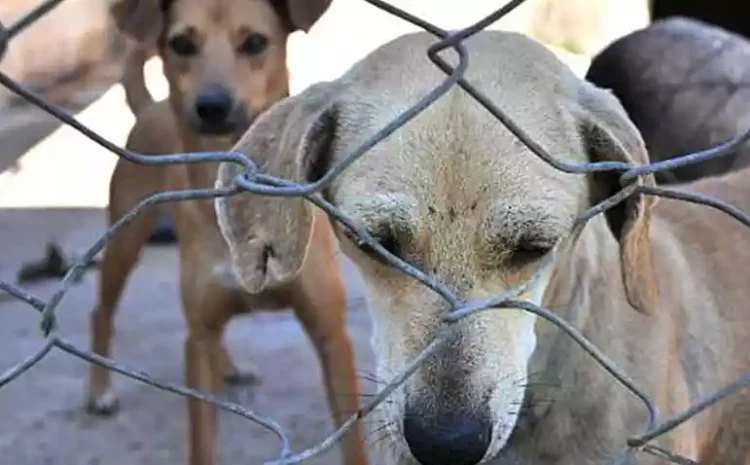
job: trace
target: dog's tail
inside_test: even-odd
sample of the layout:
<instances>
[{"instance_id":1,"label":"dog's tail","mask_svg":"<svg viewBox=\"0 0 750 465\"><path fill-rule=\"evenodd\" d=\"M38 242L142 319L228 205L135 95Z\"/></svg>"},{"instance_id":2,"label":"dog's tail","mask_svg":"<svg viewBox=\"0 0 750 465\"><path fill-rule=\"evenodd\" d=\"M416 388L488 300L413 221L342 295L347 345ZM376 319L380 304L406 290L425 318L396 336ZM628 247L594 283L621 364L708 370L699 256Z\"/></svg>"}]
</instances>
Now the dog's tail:
<instances>
[{"instance_id":1,"label":"dog's tail","mask_svg":"<svg viewBox=\"0 0 750 465\"><path fill-rule=\"evenodd\" d=\"M125 92L126 103L135 117L145 108L153 104L154 100L146 85L144 69L145 64L152 54L151 50L138 46L134 46L128 50L124 64L121 82Z\"/></svg>"}]
</instances>

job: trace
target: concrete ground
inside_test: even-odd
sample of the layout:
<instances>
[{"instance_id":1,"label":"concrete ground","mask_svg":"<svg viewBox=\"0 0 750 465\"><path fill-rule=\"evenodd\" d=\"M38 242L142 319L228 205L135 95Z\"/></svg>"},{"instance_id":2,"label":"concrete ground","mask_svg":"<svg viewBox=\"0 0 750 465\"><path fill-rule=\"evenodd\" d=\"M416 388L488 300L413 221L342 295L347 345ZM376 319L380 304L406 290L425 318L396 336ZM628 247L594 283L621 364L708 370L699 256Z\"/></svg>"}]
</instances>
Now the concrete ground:
<instances>
[{"instance_id":1,"label":"concrete ground","mask_svg":"<svg viewBox=\"0 0 750 465\"><path fill-rule=\"evenodd\" d=\"M72 465L185 464L185 410L182 398L119 376L113 379L121 400L121 412L113 418L93 418L83 411L83 389L87 363L57 350L20 378L5 386L0 393L0 462L22 465ZM230 325L226 340L239 365L251 359L257 364L263 377L261 384L247 388L230 388L225 394L246 407L273 418L290 431L295 451L313 445L332 431L316 358L291 312L262 314L236 320ZM178 305L177 258L174 247L153 247L146 250L141 264L134 272L118 313L113 355L120 362L162 380L181 384L183 375L182 356L184 325ZM70 250L82 250L94 241L105 223L100 209L49 209L32 211L0 211L0 234L4 247L1 264L3 277L7 277L27 258L39 256L49 231ZM273 435L244 419L222 411L220 418L220 463L257 464L274 457L279 446ZM0 370L8 368L40 346L37 313L29 307L2 296L0 302ZM88 313L94 302L98 275L92 271L68 294L58 311L62 334L81 348L88 347ZM361 370L368 371L372 361L368 345L368 322L357 276L348 261L342 260L350 289L350 325ZM30 286L35 295L46 298L57 289L56 281ZM321 465L337 463L338 451L334 450L308 463ZM374 393L374 387L365 382L365 392Z\"/></svg>"},{"instance_id":2,"label":"concrete ground","mask_svg":"<svg viewBox=\"0 0 750 465\"><path fill-rule=\"evenodd\" d=\"M93 418L83 411L83 389L87 363L55 350L47 358L0 391L0 463L18 465L142 465L185 464L185 411L183 399L117 375L114 380L123 407L117 417ZM43 139L56 124L37 110L15 108L0 116L0 170L0 214L0 279L14 281L17 270L27 260L41 258L46 241L57 241L67 254L80 254L104 231L108 181L116 158L68 127L59 128ZM290 432L295 450L315 444L332 431L315 354L290 312L275 314L259 314L232 322L226 340L238 363L251 359L259 366L263 379L259 386L227 390L227 396L277 421ZM184 325L178 302L177 259L174 247L149 247L132 276L121 303L114 346L115 359L165 381L180 383L183 375L182 356ZM317 80L335 78L354 61L385 40L414 28L371 6L351 0L338 2L307 37L299 32L291 40L289 57L294 94ZM244 419L222 411L220 415L220 464L257 464L276 456L279 444L273 435ZM35 310L0 293L0 373L37 349L41 341ZM63 335L81 347L88 347L88 315L96 295L97 273L91 270L69 293L57 311ZM115 86L77 117L116 144L122 144L133 119L126 108L121 87ZM460 28L497 7L497 2L478 0L455 10L452 2L419 2L405 0L393 2L448 28ZM341 259L350 290L350 329L355 342L360 372L372 371L372 355L368 345L369 325L358 276L347 259ZM151 62L148 71L149 86L158 98L167 92L156 62ZM54 280L30 285L28 290L43 298L50 296L59 285ZM336 449L306 463L324 465L339 463ZM585 58L567 56L581 74L586 66ZM375 386L364 381L365 393L375 393Z\"/></svg>"}]
</instances>

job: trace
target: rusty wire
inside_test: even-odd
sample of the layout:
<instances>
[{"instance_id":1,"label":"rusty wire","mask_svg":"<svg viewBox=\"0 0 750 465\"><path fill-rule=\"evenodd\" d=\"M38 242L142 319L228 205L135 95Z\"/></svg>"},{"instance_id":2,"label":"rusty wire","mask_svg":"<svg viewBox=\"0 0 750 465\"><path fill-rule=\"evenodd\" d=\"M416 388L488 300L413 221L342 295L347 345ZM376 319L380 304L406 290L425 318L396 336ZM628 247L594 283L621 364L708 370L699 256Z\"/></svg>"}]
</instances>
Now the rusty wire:
<instances>
[{"instance_id":1,"label":"rusty wire","mask_svg":"<svg viewBox=\"0 0 750 465\"><path fill-rule=\"evenodd\" d=\"M135 163L155 165L212 161L237 163L246 170L235 179L235 186L227 190L201 189L161 192L144 200L110 227L69 270L55 293L47 302L11 283L0 281L0 289L31 306L39 312L44 343L41 348L0 375L0 388L17 379L55 348L79 358L165 391L211 403L222 409L241 416L275 433L281 441L281 454L273 465L299 463L322 453L334 445L353 425L371 412L409 377L445 340L444 334L456 321L480 311L513 308L533 313L556 326L570 337L620 383L642 402L648 416L648 423L640 435L623 439L623 451L607 463L624 464L640 453L652 455L674 464L697 464L691 460L649 443L656 438L667 433L723 399L750 385L750 372L671 418L661 419L652 399L605 355L570 324L550 310L516 298L538 277L538 273L527 283L505 290L502 294L486 300L471 302L463 301L441 282L388 252L365 230L356 226L332 205L317 195L350 165L376 145L457 85L473 97L539 157L552 166L567 173L616 172L620 174L621 190L579 216L574 229L582 227L588 220L634 195L647 195L671 198L705 205L722 211L750 228L750 216L732 206L713 198L672 188L651 187L635 182L641 176L730 154L750 138L750 129L732 140L713 148L638 167L622 162L564 163L534 141L503 112L462 77L469 65L462 41L497 21L526 0L513 0L476 23L458 31L446 31L380 0L363 0L436 36L436 41L426 52L430 60L446 74L447 79L334 166L315 183L303 184L261 173L252 159L240 153L224 152L186 153L157 156L145 156L116 146L80 123L66 111L52 104L0 71L0 84L72 127L117 156ZM76 346L59 334L56 323L56 307L90 263L117 231L145 210L164 202L248 194L289 197L302 196L322 209L385 259L389 264L421 282L444 298L451 306L444 318L446 331L440 332L423 351L372 399L327 438L314 446L295 454L291 452L288 435L280 425L239 405L216 396L180 385L161 381L146 373ZM0 60L7 49L9 41L64 0L46 0L9 27L0 24ZM440 52L451 47L459 56L458 66L451 67L439 56Z\"/></svg>"}]
</instances>

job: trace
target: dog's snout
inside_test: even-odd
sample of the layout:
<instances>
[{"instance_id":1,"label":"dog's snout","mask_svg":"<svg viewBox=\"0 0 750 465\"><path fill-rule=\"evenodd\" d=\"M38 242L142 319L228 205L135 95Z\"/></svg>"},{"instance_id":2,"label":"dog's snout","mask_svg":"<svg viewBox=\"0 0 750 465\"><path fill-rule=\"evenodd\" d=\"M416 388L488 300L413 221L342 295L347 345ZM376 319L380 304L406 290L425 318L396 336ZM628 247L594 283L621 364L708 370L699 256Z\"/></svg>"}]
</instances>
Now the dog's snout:
<instances>
[{"instance_id":1,"label":"dog's snout","mask_svg":"<svg viewBox=\"0 0 750 465\"><path fill-rule=\"evenodd\" d=\"M195 110L199 118L205 122L212 123L223 123L228 119L232 111L234 101L229 91L222 86L212 85L201 91L196 100L195 105Z\"/></svg>"},{"instance_id":2,"label":"dog's snout","mask_svg":"<svg viewBox=\"0 0 750 465\"><path fill-rule=\"evenodd\" d=\"M492 431L492 425L489 415L478 413L428 413L418 408L411 408L407 407L403 428L403 434L413 456L423 465L474 465L480 462L485 455L491 443Z\"/></svg>"}]
</instances>

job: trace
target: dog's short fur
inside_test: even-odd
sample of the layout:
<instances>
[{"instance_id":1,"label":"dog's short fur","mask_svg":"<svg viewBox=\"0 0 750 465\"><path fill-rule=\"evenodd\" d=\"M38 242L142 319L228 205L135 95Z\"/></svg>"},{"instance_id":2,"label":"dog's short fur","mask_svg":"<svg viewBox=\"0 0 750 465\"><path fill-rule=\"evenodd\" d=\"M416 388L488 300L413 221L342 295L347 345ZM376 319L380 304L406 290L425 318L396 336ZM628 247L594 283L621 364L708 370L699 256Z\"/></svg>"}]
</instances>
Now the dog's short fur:
<instances>
[{"instance_id":1,"label":"dog's short fur","mask_svg":"<svg viewBox=\"0 0 750 465\"><path fill-rule=\"evenodd\" d=\"M706 23L688 18L676 17L658 21L615 41L595 56L585 78L600 87L611 89L618 98L641 133L652 160L656 161L710 148L733 139L750 128L750 114L747 103L750 98L750 43L746 38ZM658 182L684 182L741 168L750 164L750 150L746 143L741 150L726 156L656 174Z\"/></svg>"},{"instance_id":2,"label":"dog's short fur","mask_svg":"<svg viewBox=\"0 0 750 465\"><path fill-rule=\"evenodd\" d=\"M149 154L165 154L185 151L228 150L258 113L289 94L286 60L286 39L293 30L307 30L327 8L330 0L293 0L285 1L247 0L120 0L111 8L120 28L140 44L131 58L136 73L151 46L156 48L164 63L164 71L170 87L168 99L148 105L144 98L129 100L137 114L137 120L126 144L132 151ZM338 248L329 222L323 216L312 229L309 255L296 278L284 286L250 296L232 273L227 247L219 231L211 199L167 204L174 217L179 240L181 301L189 332L185 344L185 375L188 386L217 394L223 377L237 382L255 377L253 372L239 373L222 341L223 330L231 318L252 308L277 310L293 307L321 359L329 401L337 426L358 408L359 385L355 371L353 347L346 330L346 292L338 264ZM160 211L150 209L120 231L107 245L101 266L99 299L91 317L93 351L107 356L110 352L113 317L121 292ZM114 223L148 195L168 189L207 189L214 186L217 163L160 167L139 165L121 160L117 163L110 185L109 224ZM188 399L189 423L189 464L210 465L215 457L216 410L208 404ZM89 406L94 412L107 413L117 408L108 370L93 366L89 381ZM363 465L367 462L360 424L344 441L343 453L346 464Z\"/></svg>"},{"instance_id":3,"label":"dog's short fur","mask_svg":"<svg viewBox=\"0 0 750 465\"><path fill-rule=\"evenodd\" d=\"M670 416L750 369L748 287L743 282L748 271L747 251L750 232L717 212L684 203L636 197L591 220L577 236L564 241L578 215L620 188L617 175L569 175L543 162L463 90L456 87L345 170L326 191L324 196L357 224L368 229L389 250L449 285L461 299L484 299L528 278L541 263L549 263L542 278L520 297L554 310L605 352L656 400L661 415ZM371 250L361 248L337 227L343 249L358 265L368 289L374 326L373 342L379 378L390 379L443 330L448 342L376 411L388 435L369 451L374 463L427 465L491 463L548 465L599 464L625 448L627 437L644 432L647 418L644 406L568 337L542 319L512 308L482 312L447 328L438 323L448 309L445 302L422 284L383 264ZM405 35L377 49L336 81L314 85L301 94L274 105L256 121L236 147L256 159L263 171L301 181L312 181L446 78L423 53L437 39L425 33ZM469 65L466 77L554 156L571 162L616 161L640 165L649 161L642 139L614 95L578 78L543 46L517 33L482 32L466 41ZM215 201L219 224L243 284L255 292L294 276L304 262L315 215L304 199L244 195ZM747 395L729 400L655 442L706 464L750 464L750 400ZM698 185L750 208L750 185L737 175ZM226 163L219 167L217 186L229 187L239 168ZM656 460L639 454L638 464L656 464ZM652 176L638 181L653 186ZM445 53L456 64L456 53ZM260 253L270 247L274 255Z\"/></svg>"},{"instance_id":4,"label":"dog's short fur","mask_svg":"<svg viewBox=\"0 0 750 465\"><path fill-rule=\"evenodd\" d=\"M694 19L709 23L744 36L750 39L750 23L747 19L750 14L750 10L747 3L730 0L715 0L710 2L701 0L649 0L651 16L651 20L656 22L676 16L680 16Z\"/></svg>"}]
</instances>

